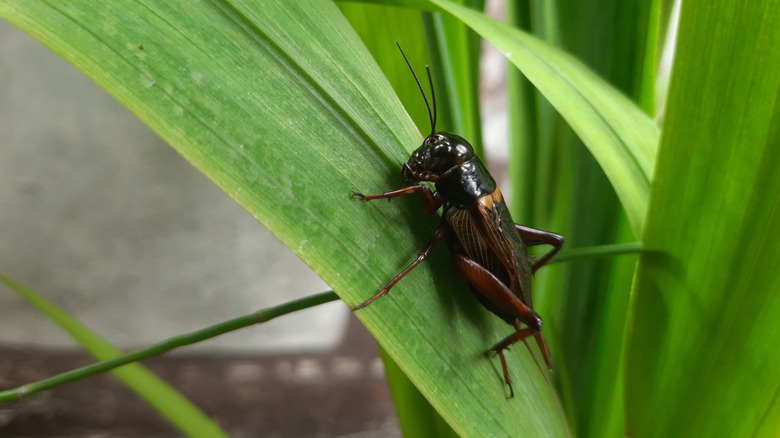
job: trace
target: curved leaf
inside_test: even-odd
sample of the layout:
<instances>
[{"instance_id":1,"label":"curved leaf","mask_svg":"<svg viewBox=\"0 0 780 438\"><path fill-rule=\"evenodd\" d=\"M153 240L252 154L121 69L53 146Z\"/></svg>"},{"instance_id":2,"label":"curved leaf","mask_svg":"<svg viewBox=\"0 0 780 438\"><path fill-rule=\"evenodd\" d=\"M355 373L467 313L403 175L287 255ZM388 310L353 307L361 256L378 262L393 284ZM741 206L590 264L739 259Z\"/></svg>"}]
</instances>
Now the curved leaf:
<instances>
[{"instance_id":1,"label":"curved leaf","mask_svg":"<svg viewBox=\"0 0 780 438\"><path fill-rule=\"evenodd\" d=\"M652 192L644 242L634 286L634 324L627 357L627 433L633 437L686 437L691 436L776 437L780 428L780 349L780 272L777 268L780 250L780 128L780 1L682 2L677 57L673 70L656 179Z\"/></svg>"}]
</instances>

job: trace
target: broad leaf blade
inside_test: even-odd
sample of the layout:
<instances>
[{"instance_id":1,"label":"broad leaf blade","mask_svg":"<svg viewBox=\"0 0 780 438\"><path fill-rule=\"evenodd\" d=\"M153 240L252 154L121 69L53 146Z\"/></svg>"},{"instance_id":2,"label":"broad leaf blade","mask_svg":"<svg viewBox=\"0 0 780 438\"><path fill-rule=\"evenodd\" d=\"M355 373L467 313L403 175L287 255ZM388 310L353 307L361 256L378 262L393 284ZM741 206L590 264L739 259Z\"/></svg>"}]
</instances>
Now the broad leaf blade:
<instances>
[{"instance_id":1,"label":"broad leaf blade","mask_svg":"<svg viewBox=\"0 0 780 438\"><path fill-rule=\"evenodd\" d=\"M100 84L256 217L317 272L350 304L364 301L414 257L436 227L436 218L423 218L416 200L368 204L349 199L349 191L378 192L401 186L400 165L422 140L371 57L334 5L318 1L275 2L174 1L149 4L131 0L96 4L87 0L58 4L19 1L0 2L0 14L45 43ZM377 339L456 431L467 436L494 435L567 436L568 432L560 407L526 350L517 347L508 357L515 383L516 399L507 402L498 361L485 358L485 350L512 329L477 304L462 279L455 276L443 249L435 251L431 261L410 274L390 295L357 313Z\"/></svg>"},{"instance_id":2,"label":"broad leaf blade","mask_svg":"<svg viewBox=\"0 0 780 438\"><path fill-rule=\"evenodd\" d=\"M420 79L427 86L424 66L430 63L423 26L422 13L416 10L383 5L346 2L338 2L338 6L362 40L390 83L420 132L430 132L430 120L427 108L410 70L396 45L399 44L412 65L421 75Z\"/></svg>"},{"instance_id":3,"label":"broad leaf blade","mask_svg":"<svg viewBox=\"0 0 780 438\"><path fill-rule=\"evenodd\" d=\"M780 3L776 1L721 1L717 2L683 2L676 59L672 77L666 119L644 241L646 252L641 256L635 287L635 321L628 359L628 434L634 437L682 436L775 437L780 427L778 392L780 385L780 323L780 272L777 268L780 251L780 135Z\"/></svg>"}]
</instances>

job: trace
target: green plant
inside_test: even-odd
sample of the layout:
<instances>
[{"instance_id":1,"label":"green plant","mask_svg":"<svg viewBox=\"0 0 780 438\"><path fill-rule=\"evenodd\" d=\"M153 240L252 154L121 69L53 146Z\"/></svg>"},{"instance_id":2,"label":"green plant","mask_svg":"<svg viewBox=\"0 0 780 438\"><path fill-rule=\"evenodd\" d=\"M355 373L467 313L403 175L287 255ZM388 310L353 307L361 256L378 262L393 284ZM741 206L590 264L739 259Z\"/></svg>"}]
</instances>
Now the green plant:
<instances>
[{"instance_id":1,"label":"green plant","mask_svg":"<svg viewBox=\"0 0 780 438\"><path fill-rule=\"evenodd\" d=\"M459 127L475 136L475 104L459 107L474 78L462 68L476 60L465 24L497 46L534 84L574 130L570 131L541 96L515 77L511 79L512 126L524 128L514 136L512 169L524 169L513 185L516 220L565 234L568 247L641 240L645 251L638 257L557 266L538 277L538 305L551 343L559 401L525 352L518 348L509 356L518 397L507 403L493 364L482 356L485 348L507 331L505 325L478 308L442 256L405 278L389 299L358 314L384 348L454 430L462 435L600 436L771 436L780 423L776 393L780 355L771 345L779 337L780 277L771 264L780 256L780 222L776 218L780 180L773 168L779 159L780 7L777 0L685 2L681 11L679 44L661 134L651 121L654 79L660 30L667 27L669 2L517 2L509 20L548 40L549 44L444 0L397 2L446 13L425 18L434 59L458 59L451 68L437 67L451 99L444 128ZM345 198L351 189L373 192L396 186L400 165L421 140L382 73L339 9L323 2L169 2L149 5L128 0L97 5L87 1L55 4L8 1L0 3L0 14L60 54L99 83L308 262L348 304L362 301L418 249L435 223L408 203L394 203L392 208L370 208ZM413 88L391 43L366 41L392 82ZM405 33L418 40L405 44L417 66L423 62L419 28ZM555 44L580 57L611 82L612 87ZM403 91L419 121L420 100ZM375 29L404 11L389 9ZM359 8L347 12L356 24ZM633 104L613 87L640 103Z\"/></svg>"}]
</instances>

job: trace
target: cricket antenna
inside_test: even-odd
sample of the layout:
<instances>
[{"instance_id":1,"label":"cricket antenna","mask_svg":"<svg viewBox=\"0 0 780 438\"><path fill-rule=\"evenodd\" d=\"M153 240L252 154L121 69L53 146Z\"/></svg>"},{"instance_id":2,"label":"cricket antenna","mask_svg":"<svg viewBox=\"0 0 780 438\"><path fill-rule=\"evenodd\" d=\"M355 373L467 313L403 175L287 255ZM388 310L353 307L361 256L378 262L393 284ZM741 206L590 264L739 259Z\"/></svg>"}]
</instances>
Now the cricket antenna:
<instances>
[{"instance_id":1,"label":"cricket antenna","mask_svg":"<svg viewBox=\"0 0 780 438\"><path fill-rule=\"evenodd\" d=\"M432 95L433 107L433 111L432 126L431 135L435 134L435 128L437 120L437 108L435 96L435 92L431 74L430 69L428 65L426 65L426 69L429 81L430 90ZM430 107L429 110L430 113Z\"/></svg>"},{"instance_id":2,"label":"cricket antenna","mask_svg":"<svg viewBox=\"0 0 780 438\"><path fill-rule=\"evenodd\" d=\"M428 77L433 100L433 113L432 111L428 99L420 82L412 66L405 53L398 42L396 43L413 75L416 82L422 94L428 111L431 125L431 135L435 134L435 128L437 115L435 95L430 69L426 64L426 69Z\"/></svg>"}]
</instances>

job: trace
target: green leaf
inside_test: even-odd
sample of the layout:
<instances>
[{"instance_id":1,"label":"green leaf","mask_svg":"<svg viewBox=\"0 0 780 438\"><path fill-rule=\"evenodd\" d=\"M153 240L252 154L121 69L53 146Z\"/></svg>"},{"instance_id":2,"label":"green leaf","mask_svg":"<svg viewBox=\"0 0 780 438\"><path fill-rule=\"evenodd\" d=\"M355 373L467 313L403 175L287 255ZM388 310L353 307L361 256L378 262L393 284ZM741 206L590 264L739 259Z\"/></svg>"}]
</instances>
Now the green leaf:
<instances>
[{"instance_id":1,"label":"green leaf","mask_svg":"<svg viewBox=\"0 0 780 438\"><path fill-rule=\"evenodd\" d=\"M437 225L435 217L423 217L415 200L369 204L349 199L350 191L378 192L401 186L400 167L422 140L374 61L340 12L332 4L315 0L289 2L267 1L176 1L152 3L124 0L98 4L85 0L51 4L19 0L0 2L0 15L40 40L96 81L243 206L316 271L347 303L361 303L413 259ZM515 348L507 357L515 384L515 399L506 401L499 361L485 357L485 350L512 330L475 302L463 280L454 276L444 248L439 248L428 263L411 273L385 298L356 313L391 356L457 432L467 436L496 435L569 436L559 403L525 348Z\"/></svg>"},{"instance_id":2,"label":"green leaf","mask_svg":"<svg viewBox=\"0 0 780 438\"><path fill-rule=\"evenodd\" d=\"M705 436L744 437L775 437L780 429L780 405L778 401L780 358L780 272L777 268L780 249L780 121L780 1L682 2L677 56L673 70L663 136L644 238L645 253L641 256L635 284L634 323L627 368L628 435L636 438Z\"/></svg>"},{"instance_id":3,"label":"green leaf","mask_svg":"<svg viewBox=\"0 0 780 438\"><path fill-rule=\"evenodd\" d=\"M541 97L538 92L514 65L507 65L506 82L509 155L508 168L511 179L511 198L509 205L513 219L518 223L543 226L533 218L541 213L535 207L537 200L537 190L548 187L549 179L540 180L539 175L543 173L540 168L546 168L543 156L551 154L553 148L544 148L541 143L542 124L539 113ZM531 32L533 25L533 14L530 0L514 1L505 4L506 22L516 28Z\"/></svg>"},{"instance_id":4,"label":"green leaf","mask_svg":"<svg viewBox=\"0 0 780 438\"><path fill-rule=\"evenodd\" d=\"M621 370L629 294L637 257L622 257L583 263L570 263L541 272L536 285L538 310L549 320L548 338L556 348L557 385L572 425L579 437L618 437L625 433L624 381ZM543 171L526 192L535 193L539 206L531 211L542 220L532 224L552 229L566 237L566 247L578 249L584 246L632 240L631 232L619 201L603 170L566 123L557 118L540 130L553 140L548 143L535 142L537 161L531 165ZM635 102L652 95L654 74L645 74L644 67L654 65L652 37L654 27L651 0L627 2L620 0L555 0L558 37L557 46L574 56ZM643 107L644 113L652 113L652 108Z\"/></svg>"},{"instance_id":5,"label":"green leaf","mask_svg":"<svg viewBox=\"0 0 780 438\"><path fill-rule=\"evenodd\" d=\"M440 13L424 14L426 34L431 54L432 73L436 87L439 91L436 95L438 103L437 130L457 133L470 141L476 153L484 158L482 141L481 122L479 106L479 68L481 40L474 32L454 17ZM484 9L484 0L458 0L459 4L467 4L472 8L479 10Z\"/></svg>"},{"instance_id":6,"label":"green leaf","mask_svg":"<svg viewBox=\"0 0 780 438\"><path fill-rule=\"evenodd\" d=\"M429 115L422 96L407 65L404 60L396 44L400 44L415 70L420 70L430 61L425 41L425 31L423 27L422 14L417 10L381 5L341 2L338 6L362 40L390 83L420 132L427 132L431 129ZM425 80L423 70L421 79Z\"/></svg>"},{"instance_id":7,"label":"green leaf","mask_svg":"<svg viewBox=\"0 0 780 438\"><path fill-rule=\"evenodd\" d=\"M391 392L402 433L405 438L445 438L458 436L435 410L393 360L387 354L384 350L380 348L380 355L385 365L385 372Z\"/></svg>"},{"instance_id":8,"label":"green leaf","mask_svg":"<svg viewBox=\"0 0 780 438\"><path fill-rule=\"evenodd\" d=\"M435 4L462 20L502 52L541 92L571 126L599 163L612 184L626 212L633 231L637 237L642 235L659 134L659 130L641 110L621 93L598 77L579 61L561 51L534 37L472 10L444 0L430 0Z\"/></svg>"},{"instance_id":9,"label":"green leaf","mask_svg":"<svg viewBox=\"0 0 780 438\"><path fill-rule=\"evenodd\" d=\"M143 366L137 363L123 366L113 371L128 387L142 397L184 433L192 437L227 437L226 433L191 402L181 394ZM123 354L107 341L49 301L22 285L0 274L0 282L18 293L46 314L80 343L97 359L104 360Z\"/></svg>"}]
</instances>

